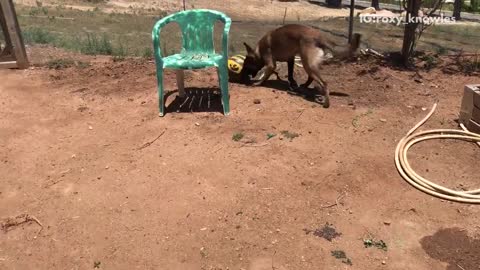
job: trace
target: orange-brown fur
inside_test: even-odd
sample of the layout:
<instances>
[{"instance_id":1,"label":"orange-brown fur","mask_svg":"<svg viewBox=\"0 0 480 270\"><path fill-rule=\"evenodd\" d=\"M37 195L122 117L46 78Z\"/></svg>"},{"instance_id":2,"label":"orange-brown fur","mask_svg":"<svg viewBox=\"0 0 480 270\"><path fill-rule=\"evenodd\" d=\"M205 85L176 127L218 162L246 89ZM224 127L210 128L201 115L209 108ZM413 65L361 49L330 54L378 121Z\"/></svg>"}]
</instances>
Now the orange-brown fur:
<instances>
[{"instance_id":1,"label":"orange-brown fur","mask_svg":"<svg viewBox=\"0 0 480 270\"><path fill-rule=\"evenodd\" d=\"M258 43L255 49L251 48L248 44L244 43L247 50L247 54L242 71L244 78L249 75L255 77L259 70L266 66L265 75L256 85L263 84L275 71L277 61L288 63L288 79L292 87L298 86L293 77L294 60L296 55L300 56L305 70L309 77L306 83L301 85L306 87L314 81L317 88L322 87L325 93L324 107L329 107L329 93L326 82L320 76L320 66L324 59L327 51L332 53L334 57L344 59L353 55L359 46L360 40L360 34L355 34L351 43L339 49L336 48L337 44L327 38L317 29L307 26L295 24L290 24L278 28L267 33Z\"/></svg>"}]
</instances>

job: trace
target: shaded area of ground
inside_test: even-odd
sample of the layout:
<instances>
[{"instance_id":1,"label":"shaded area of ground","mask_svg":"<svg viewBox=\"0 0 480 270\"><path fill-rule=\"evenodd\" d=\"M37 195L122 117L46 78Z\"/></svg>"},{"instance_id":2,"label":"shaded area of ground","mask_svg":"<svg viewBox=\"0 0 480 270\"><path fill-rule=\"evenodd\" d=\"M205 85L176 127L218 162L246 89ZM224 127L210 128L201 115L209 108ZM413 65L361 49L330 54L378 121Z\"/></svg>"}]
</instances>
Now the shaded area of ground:
<instances>
[{"instance_id":1,"label":"shaded area of ground","mask_svg":"<svg viewBox=\"0 0 480 270\"><path fill-rule=\"evenodd\" d=\"M480 263L480 259L478 255L480 252L480 239L472 238L467 234L467 230L459 228L448 228L446 229L441 229L431 236L424 237L421 241L422 247L429 256L437 260L448 263L447 270L462 269L476 269Z\"/></svg>"}]
</instances>

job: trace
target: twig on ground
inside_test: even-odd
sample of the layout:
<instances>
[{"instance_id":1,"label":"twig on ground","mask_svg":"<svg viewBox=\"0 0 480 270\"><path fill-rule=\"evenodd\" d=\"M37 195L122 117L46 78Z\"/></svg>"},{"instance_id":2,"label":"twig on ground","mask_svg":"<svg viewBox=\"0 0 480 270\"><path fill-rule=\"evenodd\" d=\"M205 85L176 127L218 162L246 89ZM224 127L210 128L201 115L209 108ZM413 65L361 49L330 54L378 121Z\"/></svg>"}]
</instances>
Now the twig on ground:
<instances>
[{"instance_id":1,"label":"twig on ground","mask_svg":"<svg viewBox=\"0 0 480 270\"><path fill-rule=\"evenodd\" d=\"M276 254L276 250L275 250L273 255L272 258L272 270L273 270L277 269L274 267L274 258Z\"/></svg>"},{"instance_id":2,"label":"twig on ground","mask_svg":"<svg viewBox=\"0 0 480 270\"><path fill-rule=\"evenodd\" d=\"M367 54L375 56L380 58L384 58L386 57L382 54L370 48L365 49L363 52L365 52L363 53L367 55Z\"/></svg>"},{"instance_id":3,"label":"twig on ground","mask_svg":"<svg viewBox=\"0 0 480 270\"><path fill-rule=\"evenodd\" d=\"M166 129L161 133L154 139L153 140L142 145L141 147L137 148L137 150L141 150L145 148L150 146L151 145L163 135L166 131Z\"/></svg>"},{"instance_id":4,"label":"twig on ground","mask_svg":"<svg viewBox=\"0 0 480 270\"><path fill-rule=\"evenodd\" d=\"M1 224L1 229L5 232L9 232L10 228L18 226L24 224L24 223L33 222L37 223L41 228L38 232L37 234L39 234L43 229L43 225L35 216L27 214L22 214L20 215L19 215L14 218L8 218L3 222Z\"/></svg>"},{"instance_id":5,"label":"twig on ground","mask_svg":"<svg viewBox=\"0 0 480 270\"><path fill-rule=\"evenodd\" d=\"M344 193L343 193L337 197L335 201L335 203L325 206L321 207L322 209L329 208L336 206L338 206L340 204L340 200L347 195Z\"/></svg>"},{"instance_id":6,"label":"twig on ground","mask_svg":"<svg viewBox=\"0 0 480 270\"><path fill-rule=\"evenodd\" d=\"M61 182L66 179L65 176L65 175L71 171L71 169L68 169L59 173L60 174L60 178L59 176L56 180L51 181L51 182L46 184L44 187L44 188L48 188Z\"/></svg>"},{"instance_id":7,"label":"twig on ground","mask_svg":"<svg viewBox=\"0 0 480 270\"><path fill-rule=\"evenodd\" d=\"M305 110L302 110L296 118L295 121L296 121L301 117Z\"/></svg>"},{"instance_id":8,"label":"twig on ground","mask_svg":"<svg viewBox=\"0 0 480 270\"><path fill-rule=\"evenodd\" d=\"M461 270L465 270L465 268L464 268L458 264L456 264Z\"/></svg>"},{"instance_id":9,"label":"twig on ground","mask_svg":"<svg viewBox=\"0 0 480 270\"><path fill-rule=\"evenodd\" d=\"M246 143L241 146L242 147L262 147L268 145L268 143L256 144L252 144Z\"/></svg>"},{"instance_id":10,"label":"twig on ground","mask_svg":"<svg viewBox=\"0 0 480 270\"><path fill-rule=\"evenodd\" d=\"M222 149L223 149L223 146L220 147L213 152L214 153L216 153Z\"/></svg>"}]
</instances>

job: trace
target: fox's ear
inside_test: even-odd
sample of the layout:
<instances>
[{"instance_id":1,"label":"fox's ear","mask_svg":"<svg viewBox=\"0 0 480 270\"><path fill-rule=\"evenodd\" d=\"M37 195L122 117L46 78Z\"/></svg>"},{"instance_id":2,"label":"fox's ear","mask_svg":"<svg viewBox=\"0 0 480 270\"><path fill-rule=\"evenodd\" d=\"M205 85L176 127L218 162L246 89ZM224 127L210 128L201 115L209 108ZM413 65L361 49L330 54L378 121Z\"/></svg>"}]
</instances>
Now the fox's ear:
<instances>
[{"instance_id":1,"label":"fox's ear","mask_svg":"<svg viewBox=\"0 0 480 270\"><path fill-rule=\"evenodd\" d=\"M243 43L246 49L248 57L249 56L255 57L253 56L255 56L255 52L248 44L244 42L245 43Z\"/></svg>"}]
</instances>

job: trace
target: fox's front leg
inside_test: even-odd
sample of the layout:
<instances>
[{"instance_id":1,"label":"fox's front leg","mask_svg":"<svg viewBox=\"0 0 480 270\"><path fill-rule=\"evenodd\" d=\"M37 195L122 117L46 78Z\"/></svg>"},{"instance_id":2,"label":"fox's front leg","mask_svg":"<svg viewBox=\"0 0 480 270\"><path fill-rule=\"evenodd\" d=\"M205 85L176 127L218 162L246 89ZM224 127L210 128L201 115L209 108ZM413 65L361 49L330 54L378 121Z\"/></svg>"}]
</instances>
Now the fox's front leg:
<instances>
[{"instance_id":1,"label":"fox's front leg","mask_svg":"<svg viewBox=\"0 0 480 270\"><path fill-rule=\"evenodd\" d=\"M263 84L264 82L268 80L270 76L274 73L276 73L276 65L274 62L270 62L272 63L267 64L265 70L264 76L263 77L260 81L253 83L254 86L258 86Z\"/></svg>"}]
</instances>

